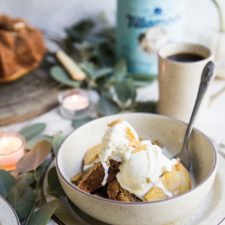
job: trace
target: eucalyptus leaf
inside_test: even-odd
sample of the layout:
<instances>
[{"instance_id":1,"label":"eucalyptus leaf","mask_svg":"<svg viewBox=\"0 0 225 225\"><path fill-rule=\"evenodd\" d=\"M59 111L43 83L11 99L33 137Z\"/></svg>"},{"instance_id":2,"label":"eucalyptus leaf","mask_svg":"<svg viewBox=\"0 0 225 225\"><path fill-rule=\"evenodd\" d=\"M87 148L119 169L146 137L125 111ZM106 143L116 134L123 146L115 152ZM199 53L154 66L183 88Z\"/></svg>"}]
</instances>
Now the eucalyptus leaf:
<instances>
[{"instance_id":1,"label":"eucalyptus leaf","mask_svg":"<svg viewBox=\"0 0 225 225\"><path fill-rule=\"evenodd\" d=\"M96 34L93 34L88 36L84 39L87 41L93 44L98 44L102 43L106 41L106 38L103 37Z\"/></svg>"},{"instance_id":2,"label":"eucalyptus leaf","mask_svg":"<svg viewBox=\"0 0 225 225\"><path fill-rule=\"evenodd\" d=\"M72 125L73 127L77 129L79 127L83 125L88 122L92 121L93 119L93 117L84 117L86 118L77 119L73 120Z\"/></svg>"},{"instance_id":3,"label":"eucalyptus leaf","mask_svg":"<svg viewBox=\"0 0 225 225\"><path fill-rule=\"evenodd\" d=\"M36 211L30 218L27 224L28 225L45 225L47 224L49 220L52 216L57 208L59 204L59 200L54 200L54 201L47 203L41 206L41 208Z\"/></svg>"},{"instance_id":4,"label":"eucalyptus leaf","mask_svg":"<svg viewBox=\"0 0 225 225\"><path fill-rule=\"evenodd\" d=\"M21 173L32 171L37 169L37 167L41 165L47 157L51 151L52 147L50 143L46 141L40 141L35 145L33 150L25 154L25 156L18 162L17 167L17 171Z\"/></svg>"},{"instance_id":5,"label":"eucalyptus leaf","mask_svg":"<svg viewBox=\"0 0 225 225\"><path fill-rule=\"evenodd\" d=\"M111 68L107 67L109 68L104 68L96 70L93 72L94 76L95 79L99 79L100 78L105 77L111 74L113 70L111 69L113 68Z\"/></svg>"},{"instance_id":6,"label":"eucalyptus leaf","mask_svg":"<svg viewBox=\"0 0 225 225\"><path fill-rule=\"evenodd\" d=\"M136 88L139 88L148 86L150 83L151 82L145 81L141 81L133 80L133 83Z\"/></svg>"},{"instance_id":7,"label":"eucalyptus leaf","mask_svg":"<svg viewBox=\"0 0 225 225\"><path fill-rule=\"evenodd\" d=\"M50 71L50 74L53 79L66 86L76 88L80 86L80 83L72 80L72 79L69 78L69 77L63 68L59 66L53 66Z\"/></svg>"},{"instance_id":8,"label":"eucalyptus leaf","mask_svg":"<svg viewBox=\"0 0 225 225\"><path fill-rule=\"evenodd\" d=\"M127 77L137 81L144 81L148 82L153 81L157 79L157 76L156 76L149 74L138 74L128 73L128 76Z\"/></svg>"},{"instance_id":9,"label":"eucalyptus leaf","mask_svg":"<svg viewBox=\"0 0 225 225\"><path fill-rule=\"evenodd\" d=\"M131 74L129 73L127 77L127 78L132 79L134 84L136 88L144 87L150 84L155 80L156 80L157 77L152 75L146 74Z\"/></svg>"},{"instance_id":10,"label":"eucalyptus leaf","mask_svg":"<svg viewBox=\"0 0 225 225\"><path fill-rule=\"evenodd\" d=\"M30 213L35 203L35 196L34 192L30 186L26 183L22 182L18 182L11 190L8 195L7 198L7 199L11 205L12 205L20 219L21 220L25 219Z\"/></svg>"},{"instance_id":11,"label":"eucalyptus leaf","mask_svg":"<svg viewBox=\"0 0 225 225\"><path fill-rule=\"evenodd\" d=\"M33 138L39 135L45 130L46 126L46 124L44 123L36 123L38 124L34 124L26 127L19 131L20 134L28 141Z\"/></svg>"},{"instance_id":12,"label":"eucalyptus leaf","mask_svg":"<svg viewBox=\"0 0 225 225\"><path fill-rule=\"evenodd\" d=\"M93 63L85 61L85 62L80 63L79 65L82 70L84 70L87 75L91 78L93 78L95 69L95 65L94 67Z\"/></svg>"},{"instance_id":13,"label":"eucalyptus leaf","mask_svg":"<svg viewBox=\"0 0 225 225\"><path fill-rule=\"evenodd\" d=\"M7 197L8 194L13 187L16 183L16 181L14 177L8 172L4 170L0 170L0 195L4 196L2 197Z\"/></svg>"},{"instance_id":14,"label":"eucalyptus leaf","mask_svg":"<svg viewBox=\"0 0 225 225\"><path fill-rule=\"evenodd\" d=\"M51 194L53 194L59 197L61 196L65 196L64 190L63 190L59 181L56 169L56 167L53 167L49 170L48 175L48 183Z\"/></svg>"},{"instance_id":15,"label":"eucalyptus leaf","mask_svg":"<svg viewBox=\"0 0 225 225\"><path fill-rule=\"evenodd\" d=\"M95 25L95 23L90 19L87 19L83 20L71 27L66 29L66 32L69 37L75 41L81 41L85 39L90 33L94 27Z\"/></svg>"},{"instance_id":16,"label":"eucalyptus leaf","mask_svg":"<svg viewBox=\"0 0 225 225\"><path fill-rule=\"evenodd\" d=\"M113 95L111 91L110 90L106 90L101 92L101 96L104 97L108 99L112 99Z\"/></svg>"},{"instance_id":17,"label":"eucalyptus leaf","mask_svg":"<svg viewBox=\"0 0 225 225\"><path fill-rule=\"evenodd\" d=\"M136 89L134 83L130 80L125 80L120 82L119 82L115 84L115 88L114 86L118 99L123 103L126 103L129 99L134 100L135 100L136 96Z\"/></svg>"},{"instance_id":18,"label":"eucalyptus leaf","mask_svg":"<svg viewBox=\"0 0 225 225\"><path fill-rule=\"evenodd\" d=\"M58 134L54 136L53 139L52 143L53 147L54 154L57 155L59 149L65 138L63 135L59 134Z\"/></svg>"},{"instance_id":19,"label":"eucalyptus leaf","mask_svg":"<svg viewBox=\"0 0 225 225\"><path fill-rule=\"evenodd\" d=\"M117 105L111 100L104 97L101 97L99 101L98 100L97 109L97 113L98 111L99 115L104 116L118 113L119 111L119 109Z\"/></svg>"},{"instance_id":20,"label":"eucalyptus leaf","mask_svg":"<svg viewBox=\"0 0 225 225\"><path fill-rule=\"evenodd\" d=\"M49 161L48 163L48 159L46 160L45 161L45 162L40 165L35 171L28 172L19 174L18 177L18 181L21 182L25 183L29 185L33 185L37 183L36 182L40 181L43 177L43 176L45 173L50 163Z\"/></svg>"},{"instance_id":21,"label":"eucalyptus leaf","mask_svg":"<svg viewBox=\"0 0 225 225\"><path fill-rule=\"evenodd\" d=\"M119 81L124 79L127 74L127 69L126 60L124 59L122 59L116 64L113 77L117 80Z\"/></svg>"},{"instance_id":22,"label":"eucalyptus leaf","mask_svg":"<svg viewBox=\"0 0 225 225\"><path fill-rule=\"evenodd\" d=\"M20 175L18 180L20 181L18 182L22 182L27 184L28 185L32 185L36 180L35 176L33 171L28 173L23 173Z\"/></svg>"}]
</instances>

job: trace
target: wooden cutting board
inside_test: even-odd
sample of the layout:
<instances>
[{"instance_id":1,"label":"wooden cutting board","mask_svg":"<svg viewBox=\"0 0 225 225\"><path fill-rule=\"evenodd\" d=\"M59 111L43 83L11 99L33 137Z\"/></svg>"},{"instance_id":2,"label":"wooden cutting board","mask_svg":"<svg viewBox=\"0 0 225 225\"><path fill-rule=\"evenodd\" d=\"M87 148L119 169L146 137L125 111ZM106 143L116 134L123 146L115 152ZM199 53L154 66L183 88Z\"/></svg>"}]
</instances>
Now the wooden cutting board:
<instances>
[{"instance_id":1,"label":"wooden cutting board","mask_svg":"<svg viewBox=\"0 0 225 225\"><path fill-rule=\"evenodd\" d=\"M0 126L7 125L30 119L47 111L51 109L57 105L57 96L60 91L60 85L50 77L49 72L49 68L50 66L45 60L40 67L29 74L13 82L9 83L0 84Z\"/></svg>"}]
</instances>

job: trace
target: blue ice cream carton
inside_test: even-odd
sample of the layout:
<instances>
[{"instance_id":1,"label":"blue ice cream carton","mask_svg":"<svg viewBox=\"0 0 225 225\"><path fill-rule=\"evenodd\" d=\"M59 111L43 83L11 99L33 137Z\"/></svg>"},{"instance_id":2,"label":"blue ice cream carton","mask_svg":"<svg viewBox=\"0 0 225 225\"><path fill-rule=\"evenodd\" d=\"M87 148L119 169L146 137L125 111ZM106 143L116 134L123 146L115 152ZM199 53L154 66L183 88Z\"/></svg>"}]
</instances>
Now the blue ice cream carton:
<instances>
[{"instance_id":1,"label":"blue ice cream carton","mask_svg":"<svg viewBox=\"0 0 225 225\"><path fill-rule=\"evenodd\" d=\"M174 42L182 40L183 28L183 24L184 0L118 0L117 5L117 44L116 42L117 59L126 58L128 65L128 72L136 74L149 74L149 76L153 76L157 75L157 50L168 42Z\"/></svg>"}]
</instances>

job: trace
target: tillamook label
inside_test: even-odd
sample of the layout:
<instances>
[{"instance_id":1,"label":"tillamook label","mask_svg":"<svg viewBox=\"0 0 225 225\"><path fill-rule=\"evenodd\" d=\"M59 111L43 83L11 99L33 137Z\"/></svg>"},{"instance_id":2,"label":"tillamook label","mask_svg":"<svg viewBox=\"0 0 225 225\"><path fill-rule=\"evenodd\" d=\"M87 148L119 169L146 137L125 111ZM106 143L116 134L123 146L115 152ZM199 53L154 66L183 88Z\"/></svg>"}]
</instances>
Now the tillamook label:
<instances>
[{"instance_id":1,"label":"tillamook label","mask_svg":"<svg viewBox=\"0 0 225 225\"><path fill-rule=\"evenodd\" d=\"M184 0L118 0L117 21L117 57L120 58L125 57L128 63L128 68L129 72L139 74L144 74L157 75L157 52L160 47L165 44L172 41L180 41L182 37L182 19Z\"/></svg>"}]
</instances>

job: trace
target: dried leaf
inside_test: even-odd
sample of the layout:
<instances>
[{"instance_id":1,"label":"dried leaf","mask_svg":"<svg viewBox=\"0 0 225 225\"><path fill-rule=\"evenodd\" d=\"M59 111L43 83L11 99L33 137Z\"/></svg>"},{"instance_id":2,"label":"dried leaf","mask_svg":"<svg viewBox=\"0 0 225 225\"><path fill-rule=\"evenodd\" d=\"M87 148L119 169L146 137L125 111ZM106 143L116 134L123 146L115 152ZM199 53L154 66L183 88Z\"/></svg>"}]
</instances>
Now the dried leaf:
<instances>
[{"instance_id":1,"label":"dried leaf","mask_svg":"<svg viewBox=\"0 0 225 225\"><path fill-rule=\"evenodd\" d=\"M50 143L51 144L52 144L53 138L53 137L49 135L42 134L37 136L36 136L28 141L27 141L26 145L26 149L33 149L33 148L35 145L36 144L40 141L44 140Z\"/></svg>"},{"instance_id":2,"label":"dried leaf","mask_svg":"<svg viewBox=\"0 0 225 225\"><path fill-rule=\"evenodd\" d=\"M18 162L17 167L17 171L22 173L32 171L37 169L37 167L41 165L47 157L51 151L52 147L50 143L46 141L40 141L35 145L33 150L29 152Z\"/></svg>"},{"instance_id":3,"label":"dried leaf","mask_svg":"<svg viewBox=\"0 0 225 225\"><path fill-rule=\"evenodd\" d=\"M89 122L93 120L93 117L85 117L85 118L73 120L72 124L75 129L76 127L76 129L81 126L84 125L84 124Z\"/></svg>"},{"instance_id":4,"label":"dried leaf","mask_svg":"<svg viewBox=\"0 0 225 225\"><path fill-rule=\"evenodd\" d=\"M16 183L16 181L14 177L8 172L4 170L0 170L0 195L4 196L2 197L7 197L8 194L13 187Z\"/></svg>"},{"instance_id":5,"label":"dried leaf","mask_svg":"<svg viewBox=\"0 0 225 225\"><path fill-rule=\"evenodd\" d=\"M69 78L69 77L63 68L59 66L53 66L50 71L50 74L53 79L57 81L66 86L78 88L77 87L81 86L80 85L80 83L72 80L72 79Z\"/></svg>"},{"instance_id":6,"label":"dried leaf","mask_svg":"<svg viewBox=\"0 0 225 225\"><path fill-rule=\"evenodd\" d=\"M12 188L7 197L7 199L11 205L12 205L20 219L21 220L25 219L28 216L32 209L35 202L35 196L33 191L29 185L25 183L21 182L19 182Z\"/></svg>"},{"instance_id":7,"label":"dried leaf","mask_svg":"<svg viewBox=\"0 0 225 225\"><path fill-rule=\"evenodd\" d=\"M59 200L54 200L54 201L47 203L41 206L41 208L36 211L31 217L28 222L27 225L45 225L47 224L49 220L52 216L57 208L59 204Z\"/></svg>"},{"instance_id":8,"label":"dried leaf","mask_svg":"<svg viewBox=\"0 0 225 225\"><path fill-rule=\"evenodd\" d=\"M50 193L55 195L59 197L61 196L65 196L65 194L63 190L59 181L56 169L56 167L52 167L48 173L48 186L49 184Z\"/></svg>"},{"instance_id":9,"label":"dried leaf","mask_svg":"<svg viewBox=\"0 0 225 225\"><path fill-rule=\"evenodd\" d=\"M59 149L65 138L63 135L59 134L58 134L54 136L53 139L52 143L53 147L54 154L57 155Z\"/></svg>"},{"instance_id":10,"label":"dried leaf","mask_svg":"<svg viewBox=\"0 0 225 225\"><path fill-rule=\"evenodd\" d=\"M46 124L44 123L37 123L39 124L34 124L26 127L21 130L20 129L20 134L24 136L24 137L27 141L37 136L42 133L45 129L46 128Z\"/></svg>"},{"instance_id":11,"label":"dried leaf","mask_svg":"<svg viewBox=\"0 0 225 225\"><path fill-rule=\"evenodd\" d=\"M115 103L108 99L104 97L101 97L97 105L97 110L100 115L103 116L114 114L118 113L119 112L119 108L118 107Z\"/></svg>"}]
</instances>

